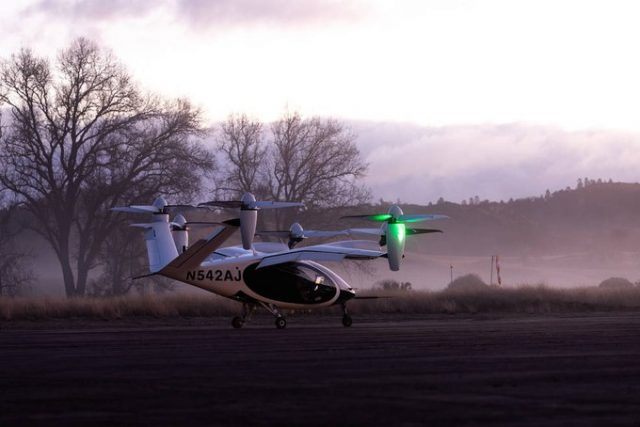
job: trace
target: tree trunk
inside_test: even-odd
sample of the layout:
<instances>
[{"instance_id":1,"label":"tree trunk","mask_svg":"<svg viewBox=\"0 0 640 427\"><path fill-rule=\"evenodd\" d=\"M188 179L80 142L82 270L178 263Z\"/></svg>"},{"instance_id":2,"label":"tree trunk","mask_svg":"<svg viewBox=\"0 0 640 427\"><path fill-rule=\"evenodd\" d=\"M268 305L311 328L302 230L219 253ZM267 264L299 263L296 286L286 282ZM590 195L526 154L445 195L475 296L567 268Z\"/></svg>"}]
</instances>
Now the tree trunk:
<instances>
[{"instance_id":1,"label":"tree trunk","mask_svg":"<svg viewBox=\"0 0 640 427\"><path fill-rule=\"evenodd\" d=\"M77 296L75 284L75 280L71 266L70 260L70 256L68 251L64 251L59 255L59 259L62 271L65 289L66 297L71 298Z\"/></svg>"},{"instance_id":2,"label":"tree trunk","mask_svg":"<svg viewBox=\"0 0 640 427\"><path fill-rule=\"evenodd\" d=\"M76 296L85 296L86 292L86 288L89 270L85 264L78 261L78 276L76 282Z\"/></svg>"}]
</instances>

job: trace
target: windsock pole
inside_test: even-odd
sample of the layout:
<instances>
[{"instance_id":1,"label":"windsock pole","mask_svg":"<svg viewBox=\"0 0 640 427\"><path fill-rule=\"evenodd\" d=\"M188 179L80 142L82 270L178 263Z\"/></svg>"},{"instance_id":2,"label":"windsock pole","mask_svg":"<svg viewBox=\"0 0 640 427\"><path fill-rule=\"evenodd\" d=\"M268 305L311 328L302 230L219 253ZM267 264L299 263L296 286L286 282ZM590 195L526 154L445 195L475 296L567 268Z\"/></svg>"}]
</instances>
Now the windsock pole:
<instances>
[{"instance_id":1,"label":"windsock pole","mask_svg":"<svg viewBox=\"0 0 640 427\"><path fill-rule=\"evenodd\" d=\"M452 263L450 263L450 283L454 282L453 281L453 270L454 268Z\"/></svg>"},{"instance_id":2,"label":"windsock pole","mask_svg":"<svg viewBox=\"0 0 640 427\"><path fill-rule=\"evenodd\" d=\"M494 285L493 284L493 280L494 262L494 257L492 254L491 258L490 273L490 286Z\"/></svg>"}]
</instances>

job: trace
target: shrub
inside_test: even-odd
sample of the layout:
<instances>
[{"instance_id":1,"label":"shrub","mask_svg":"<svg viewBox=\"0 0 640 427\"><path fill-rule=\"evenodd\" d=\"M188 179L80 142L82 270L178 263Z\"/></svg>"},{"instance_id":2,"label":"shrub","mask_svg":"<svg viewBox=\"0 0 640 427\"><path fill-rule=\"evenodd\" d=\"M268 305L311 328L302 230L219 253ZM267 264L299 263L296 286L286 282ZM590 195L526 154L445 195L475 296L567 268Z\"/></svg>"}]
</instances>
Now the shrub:
<instances>
[{"instance_id":1,"label":"shrub","mask_svg":"<svg viewBox=\"0 0 640 427\"><path fill-rule=\"evenodd\" d=\"M601 288L615 289L626 288L630 288L634 287L633 283L628 280L629 279L618 277L611 277L601 282L598 286Z\"/></svg>"},{"instance_id":2,"label":"shrub","mask_svg":"<svg viewBox=\"0 0 640 427\"><path fill-rule=\"evenodd\" d=\"M463 276L460 276L455 279L447 286L447 290L464 291L471 291L484 290L489 288L487 284L476 274L468 274Z\"/></svg>"},{"instance_id":3,"label":"shrub","mask_svg":"<svg viewBox=\"0 0 640 427\"><path fill-rule=\"evenodd\" d=\"M394 280L390 279L386 279L381 281L377 283L375 287L388 291L398 290L409 291L412 289L412 284L409 282L398 282Z\"/></svg>"}]
</instances>

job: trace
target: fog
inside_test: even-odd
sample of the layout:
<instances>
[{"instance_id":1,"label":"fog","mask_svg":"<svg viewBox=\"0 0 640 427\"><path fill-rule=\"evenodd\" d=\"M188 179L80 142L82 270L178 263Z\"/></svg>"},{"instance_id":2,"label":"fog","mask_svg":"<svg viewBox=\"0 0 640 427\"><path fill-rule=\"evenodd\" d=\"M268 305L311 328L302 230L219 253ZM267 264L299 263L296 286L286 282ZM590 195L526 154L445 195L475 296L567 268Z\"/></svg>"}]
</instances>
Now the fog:
<instances>
[{"instance_id":1,"label":"fog","mask_svg":"<svg viewBox=\"0 0 640 427\"><path fill-rule=\"evenodd\" d=\"M429 206L403 205L405 213L436 213L449 215L449 219L420 224L425 227L443 229L443 233L412 236L408 238L405 256L399 272L389 271L386 259L325 263L358 290L377 287L382 280L411 283L413 290L442 290L454 278L471 273L477 274L487 283L498 283L496 270L491 276L491 256L499 255L503 286L531 285L542 284L553 287L595 286L609 277L623 277L635 282L640 280L640 249L637 245L640 235L636 220L640 212L640 184L614 183L590 183L585 187L552 192L546 197L524 198L508 203L483 202L470 205L443 203ZM31 291L35 294L63 296L63 289L59 266L48 246L35 237L29 237L34 255L34 270L39 277ZM373 213L386 210L387 206L383 204L347 209L353 213ZM315 228L311 215L302 212L298 218L307 229ZM174 292L203 292L193 287L175 282ZM326 229L338 229L357 225L337 220ZM192 242L205 235L207 230L198 230L191 233ZM143 239L142 232L135 230L130 233L130 239ZM233 212L219 212L218 220L233 217ZM239 236L233 236L225 245L239 245ZM326 211L320 220L339 215L334 211ZM300 245L312 245L323 241L309 239ZM136 271L131 275L142 275L147 271Z\"/></svg>"}]
</instances>

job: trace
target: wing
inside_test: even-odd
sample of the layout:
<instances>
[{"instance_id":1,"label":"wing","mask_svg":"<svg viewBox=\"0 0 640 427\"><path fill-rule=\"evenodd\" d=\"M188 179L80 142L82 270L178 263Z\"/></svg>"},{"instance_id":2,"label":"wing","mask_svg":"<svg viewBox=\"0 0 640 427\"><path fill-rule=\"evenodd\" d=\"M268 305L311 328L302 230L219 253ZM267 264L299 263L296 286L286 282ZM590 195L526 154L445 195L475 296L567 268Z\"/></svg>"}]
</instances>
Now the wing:
<instances>
[{"instance_id":1,"label":"wing","mask_svg":"<svg viewBox=\"0 0 640 427\"><path fill-rule=\"evenodd\" d=\"M373 259L383 257L386 253L376 250L362 249L340 245L334 245L328 244L326 245L320 245L310 246L279 253L267 255L262 259L257 268L261 268L274 265L295 261L305 260L316 261L340 261L346 259Z\"/></svg>"}]
</instances>

